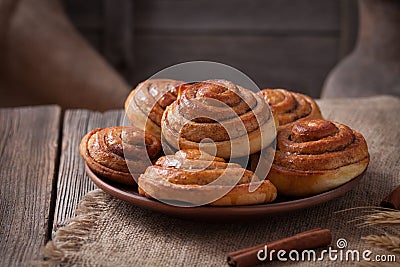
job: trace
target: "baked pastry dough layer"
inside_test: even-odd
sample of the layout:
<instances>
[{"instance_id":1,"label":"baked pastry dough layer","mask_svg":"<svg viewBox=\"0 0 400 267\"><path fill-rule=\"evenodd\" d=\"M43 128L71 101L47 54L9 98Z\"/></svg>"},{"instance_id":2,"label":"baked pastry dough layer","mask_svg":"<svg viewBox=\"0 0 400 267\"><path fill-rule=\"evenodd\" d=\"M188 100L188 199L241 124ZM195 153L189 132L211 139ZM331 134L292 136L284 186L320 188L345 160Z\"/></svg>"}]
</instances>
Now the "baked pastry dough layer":
<instances>
[{"instance_id":1,"label":"baked pastry dough layer","mask_svg":"<svg viewBox=\"0 0 400 267\"><path fill-rule=\"evenodd\" d=\"M291 196L307 196L317 194L334 188L347 182L361 174L367 167L370 159L366 142L363 136L359 133L340 123L323 120L298 121L279 130L277 140L277 144L275 156L271 169L267 177L277 187L279 194Z\"/></svg>"},{"instance_id":2,"label":"baked pastry dough layer","mask_svg":"<svg viewBox=\"0 0 400 267\"><path fill-rule=\"evenodd\" d=\"M200 149L223 158L234 158L246 156L259 151L270 144L275 139L275 122L265 101L258 95L249 90L225 80L211 80L190 85L183 91L178 99L166 108L161 122L162 126L162 137L168 144L176 149Z\"/></svg>"},{"instance_id":3,"label":"baked pastry dough layer","mask_svg":"<svg viewBox=\"0 0 400 267\"><path fill-rule=\"evenodd\" d=\"M139 175L144 172L149 165L151 165L153 160L157 158L161 151L161 144L159 139L149 133L146 133L134 127L115 126L117 127L100 128L95 129L85 135L80 144L80 154L93 172L101 176L120 183L131 185L135 185Z\"/></svg>"},{"instance_id":4,"label":"baked pastry dough layer","mask_svg":"<svg viewBox=\"0 0 400 267\"><path fill-rule=\"evenodd\" d=\"M162 156L154 165L147 168L144 174L140 176L138 182L140 194L170 203L182 202L189 206L195 206L207 204L223 206L236 205L244 205L265 203L273 201L276 197L277 193L275 186L269 180L259 180L251 171L243 169L240 165L233 163L226 163L223 158L214 157L204 152L194 149L189 149L185 150L181 150L172 155Z\"/></svg>"},{"instance_id":5,"label":"baked pastry dough layer","mask_svg":"<svg viewBox=\"0 0 400 267\"><path fill-rule=\"evenodd\" d=\"M128 119L132 125L141 129L147 131L160 138L161 132L161 127L160 129L162 115L166 107L176 100L179 88L185 82L167 79L150 79L139 84L128 96L125 102L125 112Z\"/></svg>"},{"instance_id":6,"label":"baked pastry dough layer","mask_svg":"<svg viewBox=\"0 0 400 267\"><path fill-rule=\"evenodd\" d=\"M264 89L259 92L264 98L270 106L272 112L279 122L279 124L281 127L299 120L323 119L319 107L315 101L310 97L306 95L289 91L284 89Z\"/></svg>"}]
</instances>

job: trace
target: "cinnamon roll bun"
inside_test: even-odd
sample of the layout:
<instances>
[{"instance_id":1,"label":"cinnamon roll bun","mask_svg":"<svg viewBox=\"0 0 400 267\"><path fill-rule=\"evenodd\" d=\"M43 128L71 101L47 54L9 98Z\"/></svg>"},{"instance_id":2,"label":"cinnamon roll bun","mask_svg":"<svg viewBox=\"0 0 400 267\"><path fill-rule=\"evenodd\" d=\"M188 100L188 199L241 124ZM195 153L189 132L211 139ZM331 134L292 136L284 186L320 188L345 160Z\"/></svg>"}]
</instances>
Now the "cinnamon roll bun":
<instances>
[{"instance_id":1,"label":"cinnamon roll bun","mask_svg":"<svg viewBox=\"0 0 400 267\"><path fill-rule=\"evenodd\" d=\"M340 123L323 120L303 120L294 123L279 130L277 138L277 144L275 156L271 169L267 177L277 188L279 194L294 196L307 196L317 194L331 189L341 185L360 175L367 167L369 163L369 155L367 145L363 136L358 132Z\"/></svg>"},{"instance_id":2,"label":"cinnamon roll bun","mask_svg":"<svg viewBox=\"0 0 400 267\"><path fill-rule=\"evenodd\" d=\"M117 182L130 185L134 185L140 174L144 172L149 165L157 158L161 151L161 144L158 138L149 133L146 133L134 127L118 126L100 129L95 129L85 135L80 144L80 153L83 158L91 170L96 174Z\"/></svg>"},{"instance_id":3,"label":"cinnamon roll bun","mask_svg":"<svg viewBox=\"0 0 400 267\"><path fill-rule=\"evenodd\" d=\"M274 185L268 180L259 180L251 171L243 169L240 165L233 163L225 163L224 159L218 157L214 157L204 152L195 149L179 150L173 155L164 156L158 159L155 165L148 167L144 174L140 175L138 182L139 188L139 193L147 197L175 203L176 201L198 205L209 204L219 206L244 205L265 203L273 201L277 195L277 191ZM253 185L255 190L251 190Z\"/></svg>"},{"instance_id":4,"label":"cinnamon roll bun","mask_svg":"<svg viewBox=\"0 0 400 267\"><path fill-rule=\"evenodd\" d=\"M161 132L161 127L160 129L162 115L166 107L176 100L178 92L178 87L185 82L167 79L150 79L152 80L147 80L141 83L130 93L125 102L125 109L126 115L131 124L143 130L147 131L160 138Z\"/></svg>"},{"instance_id":5,"label":"cinnamon roll bun","mask_svg":"<svg viewBox=\"0 0 400 267\"><path fill-rule=\"evenodd\" d=\"M294 122L298 120L323 119L319 108L316 102L310 97L303 94L293 92L283 89L264 89L259 92L260 95L262 95L270 106L272 112L279 122L279 126L283 126Z\"/></svg>"},{"instance_id":6,"label":"cinnamon roll bun","mask_svg":"<svg viewBox=\"0 0 400 267\"><path fill-rule=\"evenodd\" d=\"M275 137L275 123L268 106L261 97L249 90L225 80L211 80L187 86L178 99L165 109L162 119L162 137L169 145L176 149L199 149L199 147L206 152L224 158L239 158L257 152L271 143Z\"/></svg>"}]
</instances>

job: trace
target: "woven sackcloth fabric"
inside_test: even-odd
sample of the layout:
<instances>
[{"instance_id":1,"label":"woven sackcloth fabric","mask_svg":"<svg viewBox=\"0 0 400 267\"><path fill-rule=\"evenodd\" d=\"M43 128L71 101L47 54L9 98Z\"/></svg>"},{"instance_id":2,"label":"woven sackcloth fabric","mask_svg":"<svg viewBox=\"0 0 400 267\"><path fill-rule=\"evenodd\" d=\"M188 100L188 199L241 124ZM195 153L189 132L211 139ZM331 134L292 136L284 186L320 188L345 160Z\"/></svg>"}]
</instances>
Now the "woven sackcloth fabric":
<instances>
[{"instance_id":1,"label":"woven sackcloth fabric","mask_svg":"<svg viewBox=\"0 0 400 267\"><path fill-rule=\"evenodd\" d=\"M370 247L360 237L372 234L383 234L375 227L358 227L356 222L348 222L363 214L362 209L349 209L355 207L376 206L384 196L400 183L400 98L381 96L371 98L319 100L324 118L343 123L361 132L366 138L371 156L371 161L364 179L351 191L344 196L312 208L281 215L272 216L250 222L210 223L183 220L146 210L114 198L99 190L92 191L85 196L76 211L76 216L63 227L57 230L53 238L44 249L44 258L43 265L82 266L226 266L226 256L228 252L260 244L292 235L296 233L318 227L331 229L333 236L333 248L338 238L347 239L347 248L362 250ZM300 266L342 265L343 262L290 262L273 264L277 265Z\"/></svg>"}]
</instances>

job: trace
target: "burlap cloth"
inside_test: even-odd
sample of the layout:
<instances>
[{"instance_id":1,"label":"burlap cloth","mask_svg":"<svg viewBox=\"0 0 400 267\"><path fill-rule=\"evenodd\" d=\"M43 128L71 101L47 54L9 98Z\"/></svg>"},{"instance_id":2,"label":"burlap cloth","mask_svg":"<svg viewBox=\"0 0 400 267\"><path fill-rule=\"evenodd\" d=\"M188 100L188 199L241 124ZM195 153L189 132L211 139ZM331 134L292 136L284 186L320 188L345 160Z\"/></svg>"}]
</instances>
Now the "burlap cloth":
<instances>
[{"instance_id":1,"label":"burlap cloth","mask_svg":"<svg viewBox=\"0 0 400 267\"><path fill-rule=\"evenodd\" d=\"M344 196L312 208L283 215L267 217L259 220L245 223L216 224L190 221L173 218L137 207L114 198L97 189L87 194L76 211L77 217L56 232L52 242L48 243L44 253L48 261L43 263L83 266L226 266L226 256L228 252L284 237L316 227L329 228L333 233L333 247L338 238L345 238L348 243L347 248L363 250L370 247L359 238L372 233L381 234L378 229L369 227L361 228L357 227L355 222L348 222L363 213L360 209L336 213L336 212L354 207L379 205L381 199L400 183L400 120L400 99L386 96L372 98L337 100L323 100L319 101L324 117L331 120L342 122L361 132L366 138L371 156L371 162L365 177L359 185ZM314 266L344 264L336 262L286 262L287 265L310 265ZM273 265L284 264L277 262Z\"/></svg>"}]
</instances>

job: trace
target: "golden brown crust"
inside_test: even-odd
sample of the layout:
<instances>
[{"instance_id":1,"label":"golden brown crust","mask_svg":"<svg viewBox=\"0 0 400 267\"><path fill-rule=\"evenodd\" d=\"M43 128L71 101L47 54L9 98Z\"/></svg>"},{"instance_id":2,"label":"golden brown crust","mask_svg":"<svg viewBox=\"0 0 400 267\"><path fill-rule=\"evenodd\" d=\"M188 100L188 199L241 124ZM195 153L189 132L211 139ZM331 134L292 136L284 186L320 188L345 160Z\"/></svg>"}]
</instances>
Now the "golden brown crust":
<instances>
[{"instance_id":1,"label":"golden brown crust","mask_svg":"<svg viewBox=\"0 0 400 267\"><path fill-rule=\"evenodd\" d=\"M172 103L165 111L162 120L162 134L168 144L177 149L198 149L202 140L210 139L214 142L202 142L202 150L206 151L210 153L216 148L216 155L225 158L245 156L258 151L271 143L275 136L275 128L274 121L264 100L259 96L251 91L224 80L209 80L211 81L200 82L186 88L178 100Z\"/></svg>"},{"instance_id":2,"label":"golden brown crust","mask_svg":"<svg viewBox=\"0 0 400 267\"><path fill-rule=\"evenodd\" d=\"M180 201L189 202L195 205L209 204L214 205L245 205L265 203L273 201L276 197L276 189L270 181L266 180L261 181L250 171L243 169L240 165L233 163L226 163L222 158L214 157L198 150L192 149L181 150L172 155L168 155L160 158L155 165L147 168L146 172L139 177L139 193L148 197L173 201ZM253 192L249 192L253 187L259 186Z\"/></svg>"},{"instance_id":3,"label":"golden brown crust","mask_svg":"<svg viewBox=\"0 0 400 267\"><path fill-rule=\"evenodd\" d=\"M176 100L178 92L178 87L185 82L167 79L150 79L141 83L130 93L125 102L125 110L127 117L131 124L143 130L148 131L159 138L161 134L161 127L160 129L162 115L166 107Z\"/></svg>"},{"instance_id":4,"label":"golden brown crust","mask_svg":"<svg viewBox=\"0 0 400 267\"><path fill-rule=\"evenodd\" d=\"M332 122L324 120L311 120L307 121L303 120L284 127L279 130L277 140L277 146L274 160L270 172L267 177L277 187L280 194L295 196L305 196L317 194L331 189L349 181L362 173L366 168L369 162L369 155L367 145L365 140L361 134L340 123Z\"/></svg>"},{"instance_id":5,"label":"golden brown crust","mask_svg":"<svg viewBox=\"0 0 400 267\"><path fill-rule=\"evenodd\" d=\"M306 95L289 91L284 89L264 89L259 92L269 104L272 112L279 122L280 127L284 126L288 124L292 124L296 121L300 120L323 119L319 107L315 101L310 97Z\"/></svg>"},{"instance_id":6,"label":"golden brown crust","mask_svg":"<svg viewBox=\"0 0 400 267\"><path fill-rule=\"evenodd\" d=\"M318 194L337 187L351 180L361 174L367 167L369 162L369 158L366 158L358 162L331 170L315 171L303 171L287 169L276 165L273 165L268 175L271 180L278 190L279 194L290 196L309 196Z\"/></svg>"},{"instance_id":7,"label":"golden brown crust","mask_svg":"<svg viewBox=\"0 0 400 267\"><path fill-rule=\"evenodd\" d=\"M117 126L113 127L95 129L85 135L80 144L80 153L87 164L95 173L109 179L120 183L132 185L136 184L139 174L143 173L148 166L151 165L151 160L153 160L160 154L161 146L159 139L149 133L146 133L134 127Z\"/></svg>"}]
</instances>

